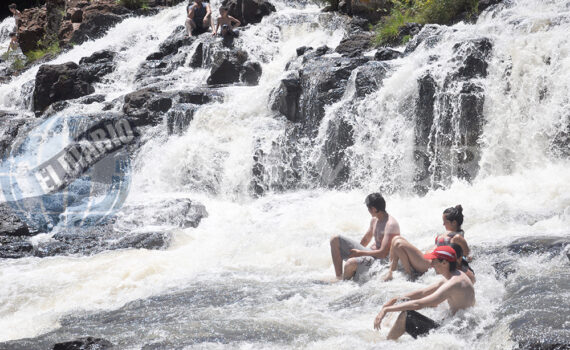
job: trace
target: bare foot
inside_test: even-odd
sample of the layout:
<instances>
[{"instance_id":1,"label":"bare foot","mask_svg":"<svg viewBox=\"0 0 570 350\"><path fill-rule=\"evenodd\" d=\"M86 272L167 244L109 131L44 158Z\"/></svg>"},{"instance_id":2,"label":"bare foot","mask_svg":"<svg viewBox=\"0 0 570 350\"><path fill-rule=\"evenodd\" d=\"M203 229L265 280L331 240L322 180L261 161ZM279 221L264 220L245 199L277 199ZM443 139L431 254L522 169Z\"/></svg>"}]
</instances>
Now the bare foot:
<instances>
[{"instance_id":1,"label":"bare foot","mask_svg":"<svg viewBox=\"0 0 570 350\"><path fill-rule=\"evenodd\" d=\"M383 281L385 282L389 281L393 279L392 272L390 271L383 277Z\"/></svg>"}]
</instances>

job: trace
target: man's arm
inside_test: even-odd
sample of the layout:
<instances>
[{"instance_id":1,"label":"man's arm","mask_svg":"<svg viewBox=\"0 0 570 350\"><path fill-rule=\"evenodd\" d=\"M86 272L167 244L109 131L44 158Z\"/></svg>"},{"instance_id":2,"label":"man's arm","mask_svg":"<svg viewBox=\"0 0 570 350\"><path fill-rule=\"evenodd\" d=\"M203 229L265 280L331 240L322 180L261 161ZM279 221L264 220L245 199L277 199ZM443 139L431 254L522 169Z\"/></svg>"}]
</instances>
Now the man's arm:
<instances>
[{"instance_id":1,"label":"man's arm","mask_svg":"<svg viewBox=\"0 0 570 350\"><path fill-rule=\"evenodd\" d=\"M385 304L375 319L374 324L374 329L380 329L380 325L382 320L388 312L395 312L402 311L417 310L429 307L434 307L438 305L449 298L452 287L449 283L444 283L447 281L442 281L439 287L434 291L428 295L416 300L412 300L395 305L389 305ZM436 285L433 285L425 289L433 288Z\"/></svg>"},{"instance_id":2,"label":"man's arm","mask_svg":"<svg viewBox=\"0 0 570 350\"><path fill-rule=\"evenodd\" d=\"M235 22L235 25L232 24L232 29L239 27L241 24L241 22L237 19L231 16L228 16L228 18L233 22L231 23Z\"/></svg>"},{"instance_id":3,"label":"man's arm","mask_svg":"<svg viewBox=\"0 0 570 350\"><path fill-rule=\"evenodd\" d=\"M397 223L393 224L385 226L385 233L380 247L373 247L371 251L352 250L355 256L371 256L375 258L383 259L383 258L387 257L390 251L391 240L395 235L399 234L399 227ZM372 232L371 235L372 238Z\"/></svg>"},{"instance_id":4,"label":"man's arm","mask_svg":"<svg viewBox=\"0 0 570 350\"><path fill-rule=\"evenodd\" d=\"M194 5L191 5L188 10L188 18L193 19L194 17Z\"/></svg>"}]
</instances>

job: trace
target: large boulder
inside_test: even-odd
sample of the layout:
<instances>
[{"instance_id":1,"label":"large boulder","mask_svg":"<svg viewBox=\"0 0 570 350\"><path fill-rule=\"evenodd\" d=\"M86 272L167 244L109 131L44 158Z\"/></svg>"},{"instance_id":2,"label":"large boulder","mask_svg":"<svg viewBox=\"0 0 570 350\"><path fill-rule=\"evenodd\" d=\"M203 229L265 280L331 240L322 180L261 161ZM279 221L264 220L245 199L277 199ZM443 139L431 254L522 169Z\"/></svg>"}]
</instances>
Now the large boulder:
<instances>
[{"instance_id":1,"label":"large boulder","mask_svg":"<svg viewBox=\"0 0 570 350\"><path fill-rule=\"evenodd\" d=\"M357 32L349 35L342 40L336 48L335 51L339 53L343 56L350 57L355 57L360 56L371 47L372 43L373 33L369 32Z\"/></svg>"},{"instance_id":2,"label":"large boulder","mask_svg":"<svg viewBox=\"0 0 570 350\"><path fill-rule=\"evenodd\" d=\"M167 130L169 134L181 134L185 132L193 119L195 113L201 105L214 102L222 102L224 96L216 89L197 88L192 90L177 91L171 92L174 102L173 107L168 112L166 116Z\"/></svg>"},{"instance_id":3,"label":"large boulder","mask_svg":"<svg viewBox=\"0 0 570 350\"><path fill-rule=\"evenodd\" d=\"M391 1L387 0L338 0L333 3L333 8L336 6L342 12L352 16L356 16L364 18L373 23L375 23L383 17L389 10L391 6Z\"/></svg>"},{"instance_id":4,"label":"large boulder","mask_svg":"<svg viewBox=\"0 0 570 350\"><path fill-rule=\"evenodd\" d=\"M84 12L82 24L74 31L69 40L70 43L76 44L80 44L86 41L96 39L103 36L109 28L117 24L122 20L121 16L111 13L100 13L92 10L88 12Z\"/></svg>"},{"instance_id":5,"label":"large boulder","mask_svg":"<svg viewBox=\"0 0 570 350\"><path fill-rule=\"evenodd\" d=\"M123 111L133 123L135 126L156 125L160 123L164 114L171 108L173 103L171 97L163 93L157 88L145 88L125 95L124 100Z\"/></svg>"},{"instance_id":6,"label":"large boulder","mask_svg":"<svg viewBox=\"0 0 570 350\"><path fill-rule=\"evenodd\" d=\"M276 11L275 7L270 2L263 0L224 0L221 5L228 7L229 13L232 16L238 19L243 25L259 23L264 16Z\"/></svg>"},{"instance_id":7,"label":"large boulder","mask_svg":"<svg viewBox=\"0 0 570 350\"><path fill-rule=\"evenodd\" d=\"M239 82L244 63L247 61L248 55L246 51L241 50L229 50L217 51L214 55L212 66L207 82L208 85L212 85L229 84Z\"/></svg>"},{"instance_id":8,"label":"large boulder","mask_svg":"<svg viewBox=\"0 0 570 350\"><path fill-rule=\"evenodd\" d=\"M86 76L77 64L72 62L56 65L41 65L36 76L35 87L33 95L34 112L40 113L51 104L57 101L72 99L87 95L94 92L94 88L91 84L91 82L86 80Z\"/></svg>"}]
</instances>

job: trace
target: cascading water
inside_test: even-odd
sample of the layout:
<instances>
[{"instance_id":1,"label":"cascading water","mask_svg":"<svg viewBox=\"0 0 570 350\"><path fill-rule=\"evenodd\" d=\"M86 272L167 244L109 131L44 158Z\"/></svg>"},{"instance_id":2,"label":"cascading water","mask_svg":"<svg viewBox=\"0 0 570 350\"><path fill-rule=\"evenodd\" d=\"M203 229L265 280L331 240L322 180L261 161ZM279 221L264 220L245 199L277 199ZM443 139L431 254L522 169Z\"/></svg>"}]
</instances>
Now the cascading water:
<instances>
[{"instance_id":1,"label":"cascading water","mask_svg":"<svg viewBox=\"0 0 570 350\"><path fill-rule=\"evenodd\" d=\"M568 314L568 261L565 255L536 254L511 262L515 272L507 277L498 276L493 265L513 258L504 247L516 238L532 235L567 236L570 222L570 178L567 141L570 107L567 94L570 59L568 52L569 8L564 2L520 0L483 13L476 24L424 28L414 52L376 68L385 73L377 91L360 96L355 85L359 69L353 70L341 99L327 106L314 135L290 139L291 123L270 109L269 101L297 47L337 46L344 34L342 17L321 13L316 5L276 2L277 12L241 32L240 42L249 55L262 63L263 73L259 85L222 87L224 101L199 107L186 131L168 136L164 124L146 132L144 144L133 161L132 184L125 205L148 207L152 203L187 197L204 203L210 215L196 228L157 227L174 232L171 244L167 250L118 250L85 257L26 258L0 261L0 342L0 348L17 349L46 348L57 342L88 334L108 339L121 349L156 348L329 348L460 348L504 349L513 347L511 320L537 305L530 302L552 292L526 278L543 274L547 284L556 282L562 287L544 308L558 305L560 314ZM320 282L333 276L328 238L337 233L360 239L370 219L362 200L370 191L387 192L387 210L399 220L403 236L422 250L430 248L435 234L441 232L441 211L460 202L465 209L464 231L474 253L477 304L428 337L387 342L387 324L378 333L372 329L373 318L388 298L439 280L432 270L412 283L396 271L394 281L383 283L378 274L363 284ZM146 84L135 78L139 66L185 18L182 4L147 18L129 18L116 26L103 38L75 47L49 63L76 61L106 47L118 52L117 68L95 87L108 103ZM29 111L34 78L39 67L33 67L0 88L0 105L3 110ZM483 37L492 44L484 74L452 79L466 50ZM188 89L204 84L209 72L184 66L156 79L174 90ZM99 113L105 102L87 104L72 103L60 113L67 116ZM265 194L257 199L252 194L256 154L262 159L259 178ZM527 305L503 304L518 289L529 296ZM474 142L462 123L480 117ZM461 116L461 105L471 101L481 114ZM329 145L332 139L343 133L351 136L343 148ZM148 216L135 214L128 219L140 226L150 225ZM444 318L446 306L426 311L429 317ZM427 122L418 115L428 110L434 121ZM337 172L345 174L340 186L334 183ZM559 336L568 341L567 319L565 325ZM524 292L526 285L536 288L536 292ZM342 154L331 159L329 149ZM430 103L421 102L426 90Z\"/></svg>"}]
</instances>

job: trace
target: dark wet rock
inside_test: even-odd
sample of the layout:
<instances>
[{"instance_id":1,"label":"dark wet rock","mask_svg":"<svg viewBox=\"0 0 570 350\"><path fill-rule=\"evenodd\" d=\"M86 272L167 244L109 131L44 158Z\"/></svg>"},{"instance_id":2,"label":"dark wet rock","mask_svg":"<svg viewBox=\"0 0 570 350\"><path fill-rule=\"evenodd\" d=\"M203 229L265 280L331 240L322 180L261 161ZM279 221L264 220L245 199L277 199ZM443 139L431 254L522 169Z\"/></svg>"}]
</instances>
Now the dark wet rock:
<instances>
[{"instance_id":1,"label":"dark wet rock","mask_svg":"<svg viewBox=\"0 0 570 350\"><path fill-rule=\"evenodd\" d=\"M172 98L166 94L163 94L158 88L145 88L128 94L124 98L123 112L138 126L151 125L157 125L162 119L163 114L169 110L172 105Z\"/></svg>"},{"instance_id":2,"label":"dark wet rock","mask_svg":"<svg viewBox=\"0 0 570 350\"><path fill-rule=\"evenodd\" d=\"M103 226L80 229L68 230L65 232L55 234L48 242L43 241L39 243L34 254L36 257L43 257L63 255L91 255L108 250L127 249L131 248L138 249L161 249L167 247L170 241L170 234L161 232L116 232L109 226Z\"/></svg>"},{"instance_id":3,"label":"dark wet rock","mask_svg":"<svg viewBox=\"0 0 570 350\"><path fill-rule=\"evenodd\" d=\"M487 67L488 65L486 61L491 51L493 46L490 40L486 38L481 38L479 39L472 40L454 45L453 49L456 56L461 58L461 65L460 67L454 76L454 78L470 79L478 77L485 77L487 74Z\"/></svg>"},{"instance_id":4,"label":"dark wet rock","mask_svg":"<svg viewBox=\"0 0 570 350\"><path fill-rule=\"evenodd\" d=\"M113 344L109 341L101 338L89 337L85 337L83 338L79 338L72 341L58 343L53 346L52 350L102 350L109 349L113 348Z\"/></svg>"},{"instance_id":5,"label":"dark wet rock","mask_svg":"<svg viewBox=\"0 0 570 350\"><path fill-rule=\"evenodd\" d=\"M4 236L0 235L0 259L15 259L32 256L33 254L33 246L31 242L25 237L21 236Z\"/></svg>"},{"instance_id":6,"label":"dark wet rock","mask_svg":"<svg viewBox=\"0 0 570 350\"><path fill-rule=\"evenodd\" d=\"M184 90L172 92L171 93L176 99L176 103L183 103L200 105L209 103L214 102L220 102L223 100L223 96L220 91L214 89L206 88L198 88L191 90Z\"/></svg>"},{"instance_id":7,"label":"dark wet rock","mask_svg":"<svg viewBox=\"0 0 570 350\"><path fill-rule=\"evenodd\" d=\"M91 82L99 81L104 76L112 72L115 68L114 60L116 56L115 52L108 50L102 50L94 53L88 57L84 57L79 61L82 71L82 75L86 81Z\"/></svg>"},{"instance_id":8,"label":"dark wet rock","mask_svg":"<svg viewBox=\"0 0 570 350\"><path fill-rule=\"evenodd\" d=\"M375 54L374 59L378 61L383 61L396 59L401 57L404 55L400 52L392 49L386 48L379 48Z\"/></svg>"},{"instance_id":9,"label":"dark wet rock","mask_svg":"<svg viewBox=\"0 0 570 350\"><path fill-rule=\"evenodd\" d=\"M224 50L215 52L210 73L210 75L207 80L207 85L215 85L236 83L240 81L240 75L244 64L247 60L248 56L246 51L241 50Z\"/></svg>"},{"instance_id":10,"label":"dark wet rock","mask_svg":"<svg viewBox=\"0 0 570 350\"><path fill-rule=\"evenodd\" d=\"M557 131L553 138L549 148L550 153L556 157L565 158L570 158L570 113L565 117L567 118L562 118L557 128Z\"/></svg>"},{"instance_id":11,"label":"dark wet rock","mask_svg":"<svg viewBox=\"0 0 570 350\"><path fill-rule=\"evenodd\" d=\"M391 6L392 6L390 1L382 0L339 0L338 3L338 10L343 13L347 14L351 16L355 16L363 18L372 23L375 23L381 19L383 15L389 12Z\"/></svg>"},{"instance_id":12,"label":"dark wet rock","mask_svg":"<svg viewBox=\"0 0 570 350\"><path fill-rule=\"evenodd\" d=\"M191 45L195 38L193 37L188 37L185 30L184 26L180 25L173 32L164 42L159 45L159 51L163 56L167 56L177 52L180 47Z\"/></svg>"},{"instance_id":13,"label":"dark wet rock","mask_svg":"<svg viewBox=\"0 0 570 350\"><path fill-rule=\"evenodd\" d=\"M105 95L90 95L83 98L80 98L78 102L84 104L101 103L105 101Z\"/></svg>"},{"instance_id":14,"label":"dark wet rock","mask_svg":"<svg viewBox=\"0 0 570 350\"><path fill-rule=\"evenodd\" d=\"M22 116L18 114L12 112L8 112L0 111L0 157L7 155L10 151L11 146L20 131L24 129L26 125L34 121L35 118L31 117Z\"/></svg>"},{"instance_id":15,"label":"dark wet rock","mask_svg":"<svg viewBox=\"0 0 570 350\"><path fill-rule=\"evenodd\" d=\"M570 245L570 237L556 237L533 236L529 237L520 238L510 243L507 247L508 250L514 253L525 255L532 254L558 254L568 245Z\"/></svg>"},{"instance_id":16,"label":"dark wet rock","mask_svg":"<svg viewBox=\"0 0 570 350\"><path fill-rule=\"evenodd\" d=\"M319 59L308 59L297 72L298 76L297 81L293 78L282 80L281 84L272 94L272 109L283 113L289 120L303 123L307 129L314 133L318 124L324 115L324 107L340 99L344 93L348 79L355 68L367 62L365 58L323 57ZM300 58L305 61L306 55ZM314 54L311 51L308 55ZM291 76L295 76L294 71Z\"/></svg>"},{"instance_id":17,"label":"dark wet rock","mask_svg":"<svg viewBox=\"0 0 570 350\"><path fill-rule=\"evenodd\" d=\"M479 13L487 9L492 6L503 2L503 0L479 0L478 3L478 9Z\"/></svg>"},{"instance_id":18,"label":"dark wet rock","mask_svg":"<svg viewBox=\"0 0 570 350\"><path fill-rule=\"evenodd\" d=\"M0 203L0 236L26 236L34 234L29 228L20 218L14 211L12 207L7 203Z\"/></svg>"},{"instance_id":19,"label":"dark wet rock","mask_svg":"<svg viewBox=\"0 0 570 350\"><path fill-rule=\"evenodd\" d=\"M150 54L141 65L136 73L135 80L140 81L149 77L159 77L170 73L185 63L189 48L196 38L192 37L187 37L184 26L178 26L164 42L159 47L159 51ZM202 44L197 45L201 46Z\"/></svg>"},{"instance_id":20,"label":"dark wet rock","mask_svg":"<svg viewBox=\"0 0 570 350\"><path fill-rule=\"evenodd\" d=\"M405 49L404 54L407 54L414 51L416 48L422 44L428 47L432 47L436 45L441 39L442 30L439 26L433 25L425 25L418 34L413 37L407 44Z\"/></svg>"},{"instance_id":21,"label":"dark wet rock","mask_svg":"<svg viewBox=\"0 0 570 350\"><path fill-rule=\"evenodd\" d=\"M272 109L278 111L282 114L289 120L293 122L297 122L301 120L299 104L302 92L300 78L291 77L293 78L282 79L278 88L274 91Z\"/></svg>"},{"instance_id":22,"label":"dark wet rock","mask_svg":"<svg viewBox=\"0 0 570 350\"><path fill-rule=\"evenodd\" d=\"M371 32L356 32L345 37L339 44L336 48L335 51L343 56L350 57L355 57L360 56L366 51L370 49L372 43L373 33Z\"/></svg>"},{"instance_id":23,"label":"dark wet rock","mask_svg":"<svg viewBox=\"0 0 570 350\"><path fill-rule=\"evenodd\" d=\"M197 45L195 50L191 58L190 65L190 67L196 68L200 68L202 66L204 57L203 56L203 52L204 46L202 42Z\"/></svg>"},{"instance_id":24,"label":"dark wet rock","mask_svg":"<svg viewBox=\"0 0 570 350\"><path fill-rule=\"evenodd\" d=\"M305 54L308 50L313 50L313 48L311 47L304 46L297 48L296 51L297 56L301 56Z\"/></svg>"},{"instance_id":25,"label":"dark wet rock","mask_svg":"<svg viewBox=\"0 0 570 350\"><path fill-rule=\"evenodd\" d=\"M491 42L485 38L456 43L453 56L448 63L450 67L454 67L441 82L437 83L429 71L418 80L419 94L415 108L415 129L416 149L414 155L416 162L416 172L415 179L417 186L416 190L421 193L430 188L446 187L454 177L470 181L475 177L479 170L480 148L479 141L485 121L483 111L485 92L478 79L486 75L487 59L492 48ZM429 31L428 26L418 36ZM439 110L439 116L435 117L434 112Z\"/></svg>"},{"instance_id":26,"label":"dark wet rock","mask_svg":"<svg viewBox=\"0 0 570 350\"><path fill-rule=\"evenodd\" d=\"M48 106L54 102L76 98L90 94L94 92L94 88L89 81L86 81L82 71L78 65L72 62L56 65L44 65L40 67L36 76L36 80L35 89L33 95L33 101L35 113L40 113Z\"/></svg>"},{"instance_id":27,"label":"dark wet rock","mask_svg":"<svg viewBox=\"0 0 570 350\"><path fill-rule=\"evenodd\" d=\"M502 303L497 312L499 319L508 322L511 338L518 345L518 349L567 349L570 344L570 331L566 325L567 316L570 312L570 302L566 295L570 289L570 273L567 266L557 264L545 269L541 269L536 272L518 272L515 278L508 279L505 284L506 288Z\"/></svg>"},{"instance_id":28,"label":"dark wet rock","mask_svg":"<svg viewBox=\"0 0 570 350\"><path fill-rule=\"evenodd\" d=\"M372 92L377 91L382 85L383 80L387 75L389 71L389 67L385 64L381 62L371 61L359 67L358 67L355 80L356 97L363 97L368 94Z\"/></svg>"},{"instance_id":29,"label":"dark wet rock","mask_svg":"<svg viewBox=\"0 0 570 350\"><path fill-rule=\"evenodd\" d=\"M105 13L94 11L89 7L84 10L83 19L78 29L74 31L69 40L72 44L80 44L84 42L102 37L108 29L122 21L122 17L119 15L111 13Z\"/></svg>"},{"instance_id":30,"label":"dark wet rock","mask_svg":"<svg viewBox=\"0 0 570 350\"><path fill-rule=\"evenodd\" d=\"M258 62L254 62L248 61L242 67L240 73L240 81L247 85L257 85L262 74L262 67Z\"/></svg>"},{"instance_id":31,"label":"dark wet rock","mask_svg":"<svg viewBox=\"0 0 570 350\"><path fill-rule=\"evenodd\" d=\"M228 7L229 13L232 16L238 19L243 25L259 23L264 16L276 11L275 7L270 2L263 0L224 0L221 5Z\"/></svg>"}]
</instances>

